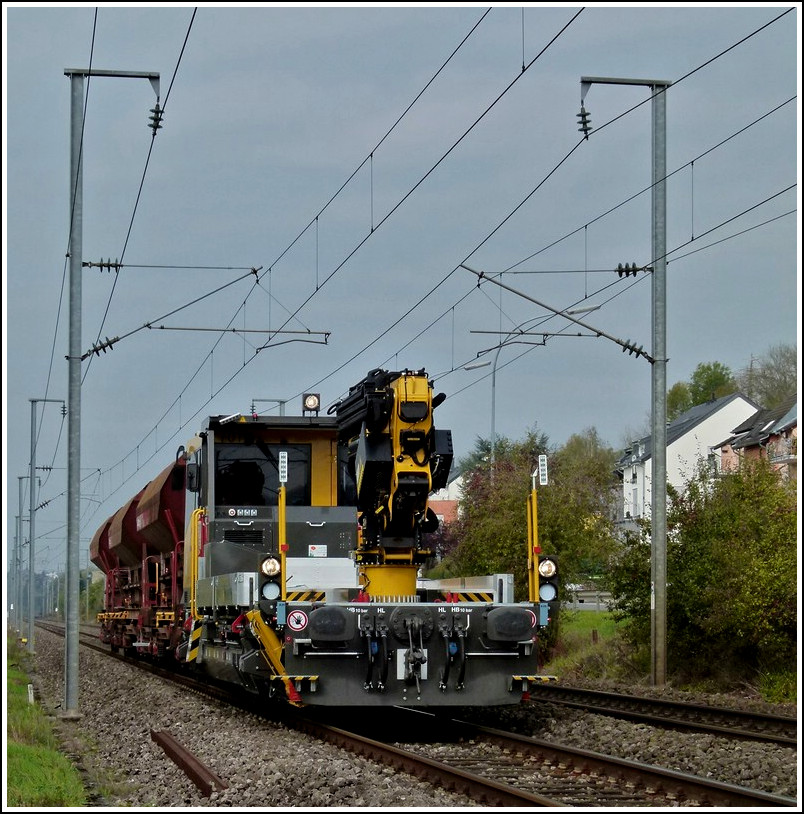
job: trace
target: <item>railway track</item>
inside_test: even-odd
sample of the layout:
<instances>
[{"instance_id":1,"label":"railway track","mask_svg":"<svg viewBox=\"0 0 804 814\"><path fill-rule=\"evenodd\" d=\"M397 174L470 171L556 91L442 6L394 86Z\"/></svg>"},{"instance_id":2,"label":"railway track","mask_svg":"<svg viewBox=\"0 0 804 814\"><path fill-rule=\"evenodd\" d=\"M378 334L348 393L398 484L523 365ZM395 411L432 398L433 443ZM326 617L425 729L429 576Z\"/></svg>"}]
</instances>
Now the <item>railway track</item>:
<instances>
[{"instance_id":1,"label":"railway track","mask_svg":"<svg viewBox=\"0 0 804 814\"><path fill-rule=\"evenodd\" d=\"M324 723L284 705L277 705L275 711L286 725L361 756L392 767L421 779L469 796L490 806L555 806L561 804L535 793L498 783L492 779L459 769L404 749L400 749ZM228 686L216 687L187 675L168 670L148 661L126 659L121 653L113 653L96 639L96 631L80 629L80 644L105 655L129 663L133 668L141 669L192 691L232 705L257 715L266 716L264 701L242 693ZM170 737L169 733L161 737L171 739L172 759L187 772L195 784L207 783L206 794L211 790L210 771L199 764L194 755ZM63 625L40 623L42 628L58 635L63 635Z\"/></svg>"},{"instance_id":2,"label":"railway track","mask_svg":"<svg viewBox=\"0 0 804 814\"><path fill-rule=\"evenodd\" d=\"M530 703L549 702L636 722L727 737L737 737L796 747L798 742L798 722L794 717L721 707L717 707L646 697L577 688L555 684L536 684L530 688ZM81 636L94 634L97 640L97 626L81 626ZM62 633L63 626L53 625L53 632ZM98 642L97 649L108 653L108 649Z\"/></svg>"},{"instance_id":3,"label":"railway track","mask_svg":"<svg viewBox=\"0 0 804 814\"><path fill-rule=\"evenodd\" d=\"M675 728L731 737L742 737L754 740L761 740L785 746L797 746L797 719L792 717L636 696L589 690L557 685L539 685L531 689L531 703L549 702L582 709L586 711L653 725Z\"/></svg>"},{"instance_id":4,"label":"railway track","mask_svg":"<svg viewBox=\"0 0 804 814\"><path fill-rule=\"evenodd\" d=\"M385 745L407 754L414 753L430 761L444 772L444 782L449 782L450 772L463 772L478 782L484 777L517 790L523 795L534 794L544 801L530 805L563 806L660 806L789 807L797 805L795 799L717 781L695 775L542 740L453 718L429 714L420 710L397 708L381 719L362 726L358 732L370 743L385 742L382 732L401 732L410 739ZM331 713L329 720L338 720L338 713Z\"/></svg>"},{"instance_id":5,"label":"railway track","mask_svg":"<svg viewBox=\"0 0 804 814\"><path fill-rule=\"evenodd\" d=\"M409 741L372 737L347 725L335 725L323 714L314 720L305 709L291 720L283 716L284 723L344 749L471 798L491 807L543 807L593 805L627 806L631 805L652 806L707 805L738 807L792 807L796 800L678 772L550 743L512 733L401 709L390 711L396 720L383 719L376 731L397 733L397 738L407 732L415 733ZM209 685L145 662L146 669L192 690L255 712L240 694L232 694L226 687L211 689ZM97 641L97 629L81 630L81 643L110 656L109 649ZM50 625L52 632L61 633L64 629ZM141 666L137 660L128 660L132 666ZM588 708L579 698L574 704ZM185 759L192 765L192 754Z\"/></svg>"},{"instance_id":6,"label":"railway track","mask_svg":"<svg viewBox=\"0 0 804 814\"><path fill-rule=\"evenodd\" d=\"M446 745L422 744L405 744L404 748L429 757L438 756L448 765L478 775L489 776L526 792L535 789L556 802L550 804L565 806L653 806L668 807L682 805L744 807L790 807L796 805L796 800L676 771L548 742L487 727L464 724L465 730L459 742Z\"/></svg>"}]
</instances>

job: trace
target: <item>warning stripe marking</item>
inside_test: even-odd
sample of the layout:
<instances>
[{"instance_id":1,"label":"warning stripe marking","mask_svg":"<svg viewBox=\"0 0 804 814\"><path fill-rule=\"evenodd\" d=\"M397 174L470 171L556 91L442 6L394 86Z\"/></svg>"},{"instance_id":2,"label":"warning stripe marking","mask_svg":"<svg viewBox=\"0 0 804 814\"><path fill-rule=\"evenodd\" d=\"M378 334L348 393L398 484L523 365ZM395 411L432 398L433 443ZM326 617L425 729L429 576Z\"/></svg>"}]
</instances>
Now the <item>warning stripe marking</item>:
<instances>
[{"instance_id":1,"label":"warning stripe marking","mask_svg":"<svg viewBox=\"0 0 804 814\"><path fill-rule=\"evenodd\" d=\"M189 636L189 641L186 658L186 662L195 661L199 653L202 630L202 623L198 621L194 621Z\"/></svg>"},{"instance_id":2,"label":"warning stripe marking","mask_svg":"<svg viewBox=\"0 0 804 814\"><path fill-rule=\"evenodd\" d=\"M493 601L493 593L489 592L484 592L462 593L452 593L453 601L482 602L488 603Z\"/></svg>"},{"instance_id":3,"label":"warning stripe marking","mask_svg":"<svg viewBox=\"0 0 804 814\"><path fill-rule=\"evenodd\" d=\"M512 675L509 684L509 691L513 690L514 684L518 682L521 683L523 690L527 689L529 683L548 683L557 682L557 676L553 675Z\"/></svg>"},{"instance_id":4,"label":"warning stripe marking","mask_svg":"<svg viewBox=\"0 0 804 814\"><path fill-rule=\"evenodd\" d=\"M297 592L288 592L286 597L287 601L322 601L325 597L325 591L299 591Z\"/></svg>"}]
</instances>

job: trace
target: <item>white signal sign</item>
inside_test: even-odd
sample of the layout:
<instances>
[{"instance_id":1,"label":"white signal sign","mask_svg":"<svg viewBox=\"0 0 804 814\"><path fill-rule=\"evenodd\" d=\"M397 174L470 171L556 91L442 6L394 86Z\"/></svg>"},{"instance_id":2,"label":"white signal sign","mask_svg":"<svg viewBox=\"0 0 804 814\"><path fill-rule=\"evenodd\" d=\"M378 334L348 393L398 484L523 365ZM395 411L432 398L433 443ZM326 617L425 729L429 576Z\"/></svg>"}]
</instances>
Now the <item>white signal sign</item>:
<instances>
[{"instance_id":1,"label":"white signal sign","mask_svg":"<svg viewBox=\"0 0 804 814\"><path fill-rule=\"evenodd\" d=\"M308 618L305 612L300 610L292 610L288 616L287 623L291 630L298 632L305 629L308 623Z\"/></svg>"},{"instance_id":2,"label":"white signal sign","mask_svg":"<svg viewBox=\"0 0 804 814\"><path fill-rule=\"evenodd\" d=\"M279 481L283 484L287 482L288 478L288 453L285 451L279 451Z\"/></svg>"},{"instance_id":3,"label":"white signal sign","mask_svg":"<svg viewBox=\"0 0 804 814\"><path fill-rule=\"evenodd\" d=\"M543 486L548 484L547 463L547 456L543 454L538 456L539 472L539 483Z\"/></svg>"}]
</instances>

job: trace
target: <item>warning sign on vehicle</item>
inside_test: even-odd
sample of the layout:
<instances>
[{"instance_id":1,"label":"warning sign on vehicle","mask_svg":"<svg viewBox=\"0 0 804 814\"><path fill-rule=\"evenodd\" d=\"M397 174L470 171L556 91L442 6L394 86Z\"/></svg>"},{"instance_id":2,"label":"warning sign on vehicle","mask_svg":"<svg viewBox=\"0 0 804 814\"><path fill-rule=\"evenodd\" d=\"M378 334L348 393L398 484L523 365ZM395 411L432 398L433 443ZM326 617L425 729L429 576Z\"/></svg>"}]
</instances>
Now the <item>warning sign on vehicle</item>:
<instances>
[{"instance_id":1,"label":"warning sign on vehicle","mask_svg":"<svg viewBox=\"0 0 804 814\"><path fill-rule=\"evenodd\" d=\"M287 620L287 623L291 630L296 631L301 631L305 629L308 623L308 618L306 612L299 610L294 610L289 613Z\"/></svg>"}]
</instances>

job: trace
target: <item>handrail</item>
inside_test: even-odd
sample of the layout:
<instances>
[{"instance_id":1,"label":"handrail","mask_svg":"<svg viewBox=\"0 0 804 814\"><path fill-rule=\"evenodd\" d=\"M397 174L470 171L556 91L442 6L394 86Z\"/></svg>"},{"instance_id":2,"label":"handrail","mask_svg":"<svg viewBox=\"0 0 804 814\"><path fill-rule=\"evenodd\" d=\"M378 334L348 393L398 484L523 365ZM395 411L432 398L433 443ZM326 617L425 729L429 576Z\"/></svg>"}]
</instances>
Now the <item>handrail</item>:
<instances>
[{"instance_id":1,"label":"handrail","mask_svg":"<svg viewBox=\"0 0 804 814\"><path fill-rule=\"evenodd\" d=\"M191 523L189 569L189 586L190 612L193 620L200 621L202 617L197 613L196 588L198 576L198 551L199 529L207 512L203 507L199 507L192 512L191 519Z\"/></svg>"}]
</instances>

